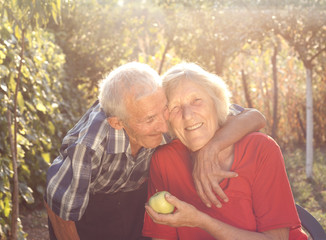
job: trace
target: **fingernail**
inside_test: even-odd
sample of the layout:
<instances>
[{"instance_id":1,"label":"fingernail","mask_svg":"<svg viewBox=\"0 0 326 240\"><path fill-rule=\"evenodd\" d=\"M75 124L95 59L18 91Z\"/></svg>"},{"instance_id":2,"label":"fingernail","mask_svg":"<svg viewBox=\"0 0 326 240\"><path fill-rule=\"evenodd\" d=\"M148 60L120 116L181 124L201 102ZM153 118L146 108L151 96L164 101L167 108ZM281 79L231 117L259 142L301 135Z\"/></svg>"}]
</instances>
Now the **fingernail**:
<instances>
[{"instance_id":1,"label":"fingernail","mask_svg":"<svg viewBox=\"0 0 326 240\"><path fill-rule=\"evenodd\" d=\"M206 204L207 207L210 208L211 208L211 205L210 204Z\"/></svg>"},{"instance_id":2,"label":"fingernail","mask_svg":"<svg viewBox=\"0 0 326 240\"><path fill-rule=\"evenodd\" d=\"M225 197L224 202L228 202L229 200L230 199L226 198Z\"/></svg>"},{"instance_id":3,"label":"fingernail","mask_svg":"<svg viewBox=\"0 0 326 240\"><path fill-rule=\"evenodd\" d=\"M217 204L216 205L217 208L221 208L223 206L220 204L221 203Z\"/></svg>"}]
</instances>

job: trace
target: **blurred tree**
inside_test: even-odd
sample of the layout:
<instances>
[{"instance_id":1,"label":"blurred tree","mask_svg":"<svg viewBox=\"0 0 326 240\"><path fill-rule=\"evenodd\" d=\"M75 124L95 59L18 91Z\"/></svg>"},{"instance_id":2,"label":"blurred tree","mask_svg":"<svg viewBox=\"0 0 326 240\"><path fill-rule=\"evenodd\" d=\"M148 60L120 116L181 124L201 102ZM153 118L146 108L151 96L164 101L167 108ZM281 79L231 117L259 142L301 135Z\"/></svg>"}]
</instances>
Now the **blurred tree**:
<instances>
[{"instance_id":1,"label":"blurred tree","mask_svg":"<svg viewBox=\"0 0 326 240\"><path fill-rule=\"evenodd\" d=\"M1 112L8 117L2 120L7 126L5 133L5 137L9 138L9 148L11 151L6 153L7 149L3 149L4 154L0 160L0 164L2 168L0 177L4 180L3 185L12 189L12 194L8 194L8 189L1 193L0 203L5 202L5 205L0 204L5 210L3 220L1 217L1 225L11 218L10 233L7 229L3 230L7 232L11 239L22 239L24 235L19 220L19 192L27 202L32 202L31 190L24 182L20 185L19 181L18 168L22 169L26 174L29 170L24 163L24 159L25 150L30 147L26 138L28 129L24 125L27 119L24 119L24 111L27 111L28 90L33 87L39 98L34 96L34 102L37 110L44 112L46 109L42 101L41 92L36 91L37 85L32 86L27 82L36 78L31 73L36 69L29 68L41 61L37 58L33 58L33 49L38 47L32 44L39 44L38 31L39 27L47 23L50 18L53 18L55 22L60 22L60 0L55 0L44 3L44 1L33 1L33 3L23 0L17 1L1 1L1 39L0 43L1 49L1 88L4 101L1 104ZM5 238L4 233L1 226L0 232L0 236ZM12 184L8 181L9 177L13 179ZM12 204L12 208L8 210L8 205ZM11 158L11 163L7 160ZM6 173L6 169L11 171ZM12 200L8 200L11 196ZM3 145L8 146L8 143Z\"/></svg>"},{"instance_id":2,"label":"blurred tree","mask_svg":"<svg viewBox=\"0 0 326 240\"><path fill-rule=\"evenodd\" d=\"M308 7L291 9L277 12L273 18L274 22L273 23L275 33L280 35L294 48L297 53L299 58L303 63L306 69L306 174L309 179L313 177L312 169L313 163L313 96L312 81L314 61L319 55L326 51L326 13L325 9L320 9L313 6Z\"/></svg>"},{"instance_id":3,"label":"blurred tree","mask_svg":"<svg viewBox=\"0 0 326 240\"><path fill-rule=\"evenodd\" d=\"M222 76L225 68L239 53L246 42L256 34L256 29L252 29L253 19L249 11L238 9L222 9L214 8L210 9L202 8L202 9L194 7L191 12L189 12L179 20L184 28L176 42L175 46L175 50L178 55L187 60L197 62L204 66L210 71Z\"/></svg>"},{"instance_id":4,"label":"blurred tree","mask_svg":"<svg viewBox=\"0 0 326 240\"><path fill-rule=\"evenodd\" d=\"M139 40L143 43L150 40L145 31L152 31L147 23L143 23L146 21L147 9L141 7L141 4L136 10L136 2L133 6L126 1L101 1L84 0L73 2L73 9L70 2L63 4L62 21L63 24L58 25L54 22L49 26L55 33L56 37L56 41L62 48L66 56L66 65L67 81L71 82L81 90L85 94L83 98L89 100L88 105L97 97L97 86L99 81L109 72L116 67L129 60L137 60L139 49ZM84 109L88 106L84 106Z\"/></svg>"}]
</instances>

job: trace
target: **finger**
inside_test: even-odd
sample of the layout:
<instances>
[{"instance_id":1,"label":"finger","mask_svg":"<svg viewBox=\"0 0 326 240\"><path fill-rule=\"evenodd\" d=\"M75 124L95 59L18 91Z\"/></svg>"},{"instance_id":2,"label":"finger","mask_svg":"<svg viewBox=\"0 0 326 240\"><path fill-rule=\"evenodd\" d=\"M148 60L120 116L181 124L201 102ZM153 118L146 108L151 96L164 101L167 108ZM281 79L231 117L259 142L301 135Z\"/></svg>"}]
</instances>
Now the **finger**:
<instances>
[{"instance_id":1,"label":"finger","mask_svg":"<svg viewBox=\"0 0 326 240\"><path fill-rule=\"evenodd\" d=\"M212 196L210 192L206 193L209 196L213 197L214 199L210 200L218 207L221 207L220 202L216 196L216 193L224 202L228 202L229 199L222 189L219 184L219 182L217 179L217 177L214 177L208 176L210 182L211 188L208 188L204 190L209 191L211 190L213 195ZM222 171L220 172L223 176L230 176L234 177L234 175L238 175L236 173L228 171ZM221 180L225 178L226 177L223 177Z\"/></svg>"},{"instance_id":2,"label":"finger","mask_svg":"<svg viewBox=\"0 0 326 240\"><path fill-rule=\"evenodd\" d=\"M221 188L219 184L214 184L212 185L212 189L224 202L228 202L229 200L227 196L224 192L222 188Z\"/></svg>"},{"instance_id":3,"label":"finger","mask_svg":"<svg viewBox=\"0 0 326 240\"><path fill-rule=\"evenodd\" d=\"M148 215L154 215L151 213L156 213L152 207L147 203L146 202L145 207L146 211L150 214Z\"/></svg>"},{"instance_id":4,"label":"finger","mask_svg":"<svg viewBox=\"0 0 326 240\"><path fill-rule=\"evenodd\" d=\"M203 186L203 188L204 192L211 203L215 205L215 206L219 208L223 206L222 205L220 201L219 201L214 193L210 184L209 185Z\"/></svg>"},{"instance_id":5,"label":"finger","mask_svg":"<svg viewBox=\"0 0 326 240\"><path fill-rule=\"evenodd\" d=\"M220 176L222 179L227 178L233 178L238 176L238 173L230 171L221 170L220 172Z\"/></svg>"},{"instance_id":6,"label":"finger","mask_svg":"<svg viewBox=\"0 0 326 240\"><path fill-rule=\"evenodd\" d=\"M145 205L145 208L147 213L155 223L163 224L168 225L171 220L171 218L172 214L161 214L154 211L149 205Z\"/></svg>"},{"instance_id":7,"label":"finger","mask_svg":"<svg viewBox=\"0 0 326 240\"><path fill-rule=\"evenodd\" d=\"M181 203L181 200L180 200L174 196L169 193L167 193L166 192L165 197L166 200L177 208L179 208Z\"/></svg>"},{"instance_id":8,"label":"finger","mask_svg":"<svg viewBox=\"0 0 326 240\"><path fill-rule=\"evenodd\" d=\"M145 209L147 213L153 220L154 222L157 216L157 213L147 204L145 205Z\"/></svg>"},{"instance_id":9,"label":"finger","mask_svg":"<svg viewBox=\"0 0 326 240\"><path fill-rule=\"evenodd\" d=\"M146 212L147 212L150 217L151 217L154 222L159 222L160 220L160 215L162 215L158 213L152 208L148 205L145 205Z\"/></svg>"},{"instance_id":10,"label":"finger","mask_svg":"<svg viewBox=\"0 0 326 240\"><path fill-rule=\"evenodd\" d=\"M187 203L179 199L175 196L171 195L170 193L166 193L165 196L166 200L173 205L178 209L180 209L184 208L185 205L187 205Z\"/></svg>"},{"instance_id":11,"label":"finger","mask_svg":"<svg viewBox=\"0 0 326 240\"><path fill-rule=\"evenodd\" d=\"M210 208L211 207L211 203L209 199L205 193L203 189L202 185L199 181L195 181L195 185L197 193L201 199L204 204L208 207Z\"/></svg>"}]
</instances>

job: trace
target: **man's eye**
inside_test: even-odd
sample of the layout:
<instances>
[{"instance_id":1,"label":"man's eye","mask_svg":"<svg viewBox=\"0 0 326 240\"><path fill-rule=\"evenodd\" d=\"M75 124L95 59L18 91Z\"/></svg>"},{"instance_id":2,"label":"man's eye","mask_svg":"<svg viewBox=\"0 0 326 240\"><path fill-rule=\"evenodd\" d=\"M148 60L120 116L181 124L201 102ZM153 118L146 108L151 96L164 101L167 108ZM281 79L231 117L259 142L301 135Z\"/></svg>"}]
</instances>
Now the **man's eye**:
<instances>
[{"instance_id":1,"label":"man's eye","mask_svg":"<svg viewBox=\"0 0 326 240\"><path fill-rule=\"evenodd\" d=\"M202 99L200 98L196 98L193 100L193 104L197 104L201 103Z\"/></svg>"},{"instance_id":2,"label":"man's eye","mask_svg":"<svg viewBox=\"0 0 326 240\"><path fill-rule=\"evenodd\" d=\"M146 123L152 123L154 121L154 117L150 117L152 118L148 118L146 121Z\"/></svg>"}]
</instances>

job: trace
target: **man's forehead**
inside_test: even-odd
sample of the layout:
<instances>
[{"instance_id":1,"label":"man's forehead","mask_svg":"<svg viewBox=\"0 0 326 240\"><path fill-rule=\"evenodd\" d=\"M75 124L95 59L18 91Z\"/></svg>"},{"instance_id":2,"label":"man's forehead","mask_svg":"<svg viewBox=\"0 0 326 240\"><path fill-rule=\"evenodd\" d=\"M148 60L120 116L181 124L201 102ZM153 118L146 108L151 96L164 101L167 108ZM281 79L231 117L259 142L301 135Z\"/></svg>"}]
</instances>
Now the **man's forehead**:
<instances>
[{"instance_id":1,"label":"man's forehead","mask_svg":"<svg viewBox=\"0 0 326 240\"><path fill-rule=\"evenodd\" d=\"M125 102L126 104L126 109L128 113L134 117L139 119L141 120L150 118L155 116L162 111L162 109L166 106L167 102L167 100L164 93L162 89L159 89L153 93L143 97L136 99L131 97Z\"/></svg>"}]
</instances>

